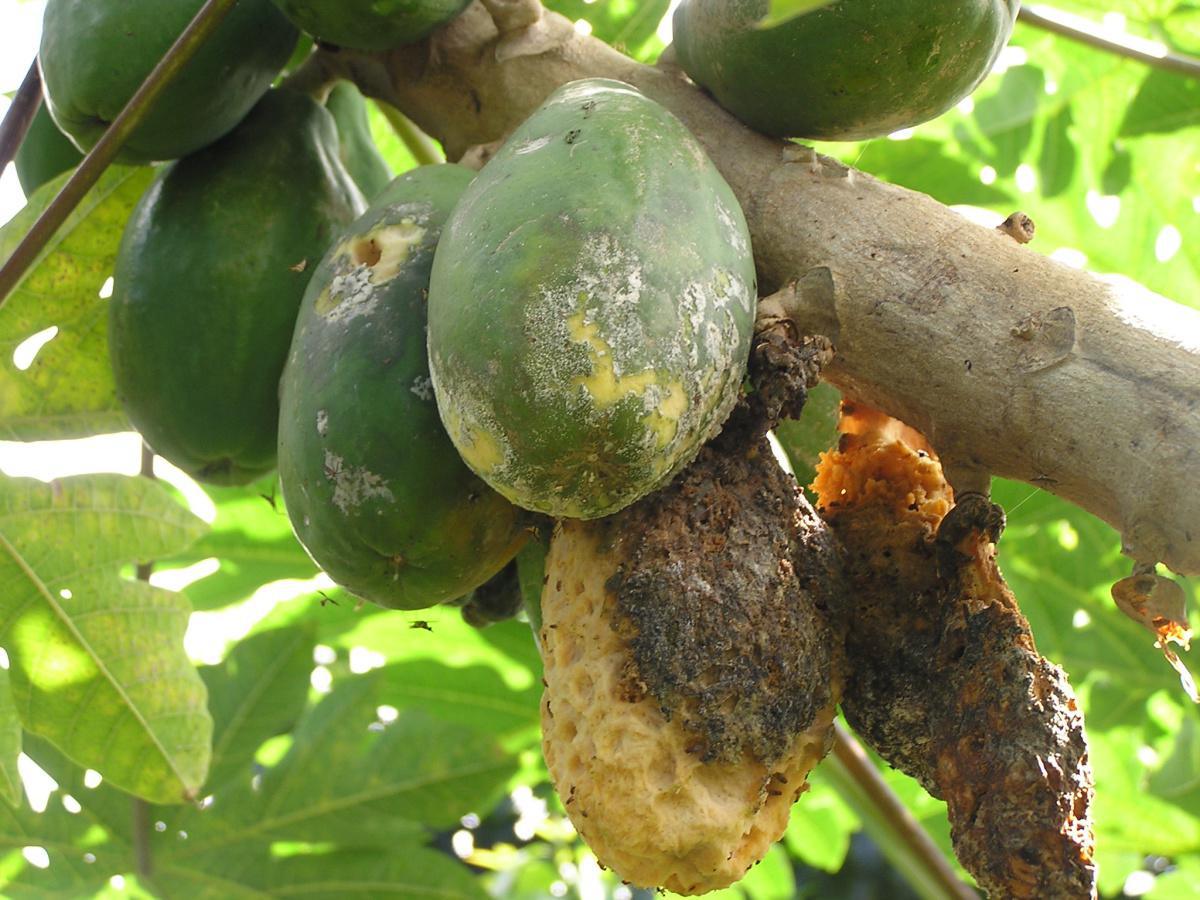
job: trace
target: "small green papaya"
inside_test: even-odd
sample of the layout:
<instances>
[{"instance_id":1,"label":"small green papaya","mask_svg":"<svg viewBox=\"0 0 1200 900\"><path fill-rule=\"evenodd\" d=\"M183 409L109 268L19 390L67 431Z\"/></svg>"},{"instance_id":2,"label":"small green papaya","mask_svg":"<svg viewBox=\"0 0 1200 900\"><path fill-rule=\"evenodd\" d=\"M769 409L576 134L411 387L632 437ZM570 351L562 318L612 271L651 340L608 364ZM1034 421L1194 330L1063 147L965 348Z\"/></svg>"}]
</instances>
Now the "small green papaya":
<instances>
[{"instance_id":1,"label":"small green papaya","mask_svg":"<svg viewBox=\"0 0 1200 900\"><path fill-rule=\"evenodd\" d=\"M673 40L677 61L693 80L710 91L720 104L749 126L772 136L832 140L861 140L885 135L939 116L971 93L987 74L1010 37L1020 0L840 0L767 29L756 26L769 10L769 0L684 0L673 16Z\"/></svg>"},{"instance_id":2,"label":"small green papaya","mask_svg":"<svg viewBox=\"0 0 1200 900\"><path fill-rule=\"evenodd\" d=\"M56 126L43 103L39 107L13 160L19 182L24 193L27 197L43 184L60 174L73 168L82 160L82 154Z\"/></svg>"},{"instance_id":3,"label":"small green papaya","mask_svg":"<svg viewBox=\"0 0 1200 900\"><path fill-rule=\"evenodd\" d=\"M366 101L353 83L341 80L334 86L326 100L326 107L333 116L337 127L339 140L339 158L366 198L372 199L392 181L393 175L390 168L379 152L371 136Z\"/></svg>"},{"instance_id":4,"label":"small green papaya","mask_svg":"<svg viewBox=\"0 0 1200 900\"><path fill-rule=\"evenodd\" d=\"M453 19L469 5L470 0L273 0L276 4L299 28L325 43L361 50L383 50L420 40L438 26Z\"/></svg>"},{"instance_id":5,"label":"small green papaya","mask_svg":"<svg viewBox=\"0 0 1200 900\"><path fill-rule=\"evenodd\" d=\"M363 198L338 160L335 126L329 112L307 95L283 90L269 92L237 128L212 146L163 168L135 207L122 238L115 267L108 336L117 394L130 420L155 451L196 478L214 484L244 484L274 468L278 411L277 389L300 302L316 263L339 231L365 207Z\"/></svg>"},{"instance_id":6,"label":"small green papaya","mask_svg":"<svg viewBox=\"0 0 1200 900\"><path fill-rule=\"evenodd\" d=\"M693 136L670 112L623 82L589 78L562 87L518 128L467 190L448 224L435 256L429 296L429 348L431 375L443 423L463 459L491 486L521 507L558 517L592 518L613 513L669 481L721 427L738 395L745 371L755 311L755 273L745 221L735 197Z\"/></svg>"},{"instance_id":7,"label":"small green papaya","mask_svg":"<svg viewBox=\"0 0 1200 900\"><path fill-rule=\"evenodd\" d=\"M83 152L91 148L202 6L205 0L47 0L39 56L47 104L56 124ZM297 31L269 0L243 0L235 4L215 31L171 83L123 147L119 160L128 163L175 159L203 148L231 130L252 108L284 66L298 37Z\"/></svg>"},{"instance_id":8,"label":"small green papaya","mask_svg":"<svg viewBox=\"0 0 1200 900\"><path fill-rule=\"evenodd\" d=\"M447 216L475 173L458 165L419 167L397 178L364 214L339 237L318 266L305 295L280 387L279 470L286 507L298 539L329 576L354 594L385 607L415 609L449 601L479 586L506 565L526 538L522 514L463 466L441 425L429 381L425 344L426 294L434 249Z\"/></svg>"}]
</instances>

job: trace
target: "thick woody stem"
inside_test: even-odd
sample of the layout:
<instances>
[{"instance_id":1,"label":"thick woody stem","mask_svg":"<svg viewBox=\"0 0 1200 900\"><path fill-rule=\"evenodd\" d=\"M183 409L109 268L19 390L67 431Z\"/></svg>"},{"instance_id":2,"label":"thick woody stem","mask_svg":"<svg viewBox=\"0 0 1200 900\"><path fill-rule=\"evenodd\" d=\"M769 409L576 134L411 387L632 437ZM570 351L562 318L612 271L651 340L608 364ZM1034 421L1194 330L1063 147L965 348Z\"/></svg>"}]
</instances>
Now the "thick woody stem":
<instances>
[{"instance_id":1,"label":"thick woody stem","mask_svg":"<svg viewBox=\"0 0 1200 900\"><path fill-rule=\"evenodd\" d=\"M511 36L501 34L485 7L477 3L428 43L381 55L347 54L340 63L365 92L396 105L457 158L470 147L501 139L561 84L583 77L610 77L631 83L675 113L696 135L733 189L749 222L761 289L771 293L801 273L821 272L825 287L802 295L793 314L801 333L827 335L839 351L824 376L848 396L883 410L924 432L952 472L991 473L1032 483L1085 508L1120 529L1128 555L1141 562L1163 562L1181 574L1200 574L1200 480L1188 475L1200 469L1200 315L1126 281L1104 280L1045 258L995 230L975 226L927 196L890 185L798 146L764 137L743 126L673 68L641 66L602 42L576 34L569 20L548 11L538 23L539 43L516 55L499 53Z\"/></svg>"}]
</instances>

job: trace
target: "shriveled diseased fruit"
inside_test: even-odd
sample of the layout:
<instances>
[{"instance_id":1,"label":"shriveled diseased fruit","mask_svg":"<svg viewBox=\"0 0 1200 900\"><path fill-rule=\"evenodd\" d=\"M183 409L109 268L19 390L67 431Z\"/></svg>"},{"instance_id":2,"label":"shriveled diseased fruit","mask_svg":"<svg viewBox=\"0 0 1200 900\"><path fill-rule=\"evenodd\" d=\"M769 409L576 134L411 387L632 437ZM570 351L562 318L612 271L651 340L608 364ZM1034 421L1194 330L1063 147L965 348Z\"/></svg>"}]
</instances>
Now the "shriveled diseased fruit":
<instances>
[{"instance_id":1,"label":"shriveled diseased fruit","mask_svg":"<svg viewBox=\"0 0 1200 900\"><path fill-rule=\"evenodd\" d=\"M454 18L469 4L471 0L274 0L277 6L299 27L323 42L361 50L383 50L420 40L438 26Z\"/></svg>"},{"instance_id":2,"label":"shriveled diseased fruit","mask_svg":"<svg viewBox=\"0 0 1200 900\"><path fill-rule=\"evenodd\" d=\"M300 542L333 579L358 596L386 607L414 609L452 600L484 583L509 561L526 538L522 514L463 465L442 428L430 385L425 347L426 291L434 250L446 218L475 173L456 165L417 168L395 180L365 213L339 236L320 262L305 294L280 387L279 470L288 513Z\"/></svg>"},{"instance_id":3,"label":"shriveled diseased fruit","mask_svg":"<svg viewBox=\"0 0 1200 900\"><path fill-rule=\"evenodd\" d=\"M393 177L391 169L380 153L371 137L366 102L354 83L341 81L334 86L326 101L326 107L333 116L337 127L339 142L339 158L366 198L371 201L391 182Z\"/></svg>"},{"instance_id":4,"label":"shriveled diseased fruit","mask_svg":"<svg viewBox=\"0 0 1200 900\"><path fill-rule=\"evenodd\" d=\"M116 262L109 320L109 349L119 398L128 417L154 450L199 480L217 484L244 484L274 468L279 410L278 387L301 299L316 264L336 234L362 210L364 201L337 158L336 134L330 113L306 95L282 90L270 92L240 126L215 145L163 168L139 202L127 223Z\"/></svg>"},{"instance_id":5,"label":"shriveled diseased fruit","mask_svg":"<svg viewBox=\"0 0 1200 900\"><path fill-rule=\"evenodd\" d=\"M994 541L1003 516L978 494L955 499L938 462L914 431L871 410L859 409L843 417L844 434L838 449L822 456L814 486L819 495L818 507L846 548L851 604L838 612L848 621L847 678L842 707L849 722L887 761L916 778L932 794L946 800L957 858L991 896L1010 898L1089 898L1096 890L1090 811L1093 786L1081 711L1063 672L1037 654L1030 630L996 565Z\"/></svg>"},{"instance_id":6,"label":"shriveled diseased fruit","mask_svg":"<svg viewBox=\"0 0 1200 900\"><path fill-rule=\"evenodd\" d=\"M47 104L56 123L83 151L91 148L199 10L204 0L47 0L39 56ZM196 151L228 133L254 106L286 63L299 33L268 0L240 0L166 89L121 150L121 162L143 162L174 159Z\"/></svg>"},{"instance_id":7,"label":"shriveled diseased fruit","mask_svg":"<svg viewBox=\"0 0 1200 900\"><path fill-rule=\"evenodd\" d=\"M769 10L769 0L684 0L675 13L672 26L677 59L687 73L744 123L774 136L835 140L858 140L881 136L923 122L948 110L970 93L988 73L1012 31L1020 0L840 0L766 29L756 26Z\"/></svg>"},{"instance_id":8,"label":"shriveled diseased fruit","mask_svg":"<svg viewBox=\"0 0 1200 900\"><path fill-rule=\"evenodd\" d=\"M593 78L565 85L517 129L464 195L437 249L430 287L429 340L431 374L443 421L462 458L494 488L520 506L558 517L591 518L611 514L671 480L720 427L736 400L745 371L755 306L754 269L745 222L733 194L691 134L664 108L621 82Z\"/></svg>"},{"instance_id":9,"label":"shriveled diseased fruit","mask_svg":"<svg viewBox=\"0 0 1200 900\"><path fill-rule=\"evenodd\" d=\"M841 677L837 638L824 611L842 587L838 549L763 440L735 454L708 448L672 485L612 517L592 522L562 521L555 532L547 559L540 636L546 686L542 704L543 750L552 778L572 822L603 864L632 884L694 894L730 885L761 857L786 828L790 806L806 788L806 775L828 750Z\"/></svg>"}]
</instances>

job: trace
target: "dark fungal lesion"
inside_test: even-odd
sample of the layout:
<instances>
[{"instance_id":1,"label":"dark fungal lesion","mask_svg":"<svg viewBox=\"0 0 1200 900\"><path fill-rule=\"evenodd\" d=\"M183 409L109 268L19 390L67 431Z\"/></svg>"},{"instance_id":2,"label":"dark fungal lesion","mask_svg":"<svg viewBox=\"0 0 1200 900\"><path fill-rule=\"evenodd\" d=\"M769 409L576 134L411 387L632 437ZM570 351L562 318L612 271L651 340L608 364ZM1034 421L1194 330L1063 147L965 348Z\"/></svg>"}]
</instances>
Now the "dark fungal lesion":
<instances>
[{"instance_id":1,"label":"dark fungal lesion","mask_svg":"<svg viewBox=\"0 0 1200 900\"><path fill-rule=\"evenodd\" d=\"M677 721L692 738L688 748L706 762L737 762L747 755L769 764L780 759L821 710L831 705L840 675L839 641L827 612L834 595L843 590L838 552L831 536L801 494L793 478L778 467L765 440L757 439L734 450L727 445L707 448L675 482L615 517L613 528L626 548L625 563L607 586L616 601L616 627L629 642L631 661L624 678L631 701L652 695L666 719Z\"/></svg>"}]
</instances>

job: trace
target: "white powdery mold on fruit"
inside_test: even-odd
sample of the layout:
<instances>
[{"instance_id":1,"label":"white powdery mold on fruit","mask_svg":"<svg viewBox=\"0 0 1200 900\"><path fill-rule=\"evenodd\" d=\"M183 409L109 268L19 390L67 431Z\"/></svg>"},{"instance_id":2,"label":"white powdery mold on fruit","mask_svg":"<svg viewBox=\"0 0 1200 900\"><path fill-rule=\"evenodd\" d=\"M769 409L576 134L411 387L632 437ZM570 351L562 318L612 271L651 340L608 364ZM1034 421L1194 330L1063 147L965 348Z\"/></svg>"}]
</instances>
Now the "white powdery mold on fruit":
<instances>
[{"instance_id":1,"label":"white powdery mold on fruit","mask_svg":"<svg viewBox=\"0 0 1200 900\"><path fill-rule=\"evenodd\" d=\"M432 384L432 379L428 376L417 376L413 381L409 388L410 392L422 400L427 402L434 399L434 394Z\"/></svg>"},{"instance_id":2,"label":"white powdery mold on fruit","mask_svg":"<svg viewBox=\"0 0 1200 900\"><path fill-rule=\"evenodd\" d=\"M326 450L324 454L323 468L326 476L334 485L332 502L344 514L348 514L368 500L377 499L387 502L394 502L394 495L382 477L362 467L346 466L343 457Z\"/></svg>"}]
</instances>

